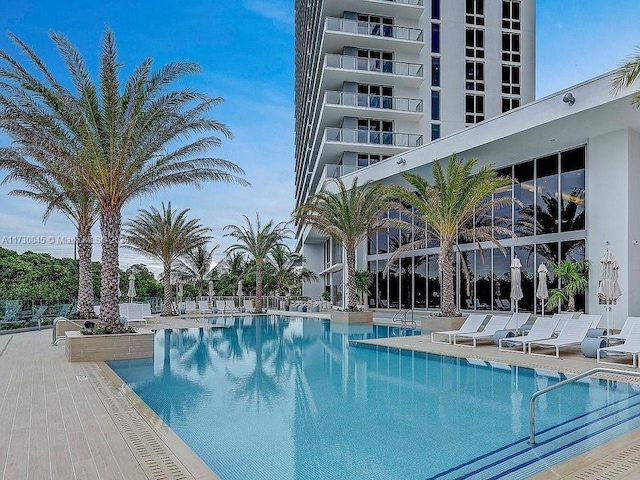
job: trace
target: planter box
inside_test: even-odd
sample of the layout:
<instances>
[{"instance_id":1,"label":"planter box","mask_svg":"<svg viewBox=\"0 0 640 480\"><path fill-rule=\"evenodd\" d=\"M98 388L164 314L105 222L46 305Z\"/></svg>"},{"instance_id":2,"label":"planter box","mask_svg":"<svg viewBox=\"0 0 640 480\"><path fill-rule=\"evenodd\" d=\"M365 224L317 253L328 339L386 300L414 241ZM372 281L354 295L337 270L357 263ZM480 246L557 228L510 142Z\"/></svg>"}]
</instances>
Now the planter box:
<instances>
[{"instance_id":1,"label":"planter box","mask_svg":"<svg viewBox=\"0 0 640 480\"><path fill-rule=\"evenodd\" d=\"M139 328L136 333L126 334L98 335L83 335L78 331L69 331L65 332L66 340L65 352L69 362L78 362L123 360L153 357L154 351L154 333L148 330Z\"/></svg>"},{"instance_id":2,"label":"planter box","mask_svg":"<svg viewBox=\"0 0 640 480\"><path fill-rule=\"evenodd\" d=\"M334 322L348 324L352 324L373 323L373 311L354 312L336 311L331 311L331 322Z\"/></svg>"},{"instance_id":3,"label":"planter box","mask_svg":"<svg viewBox=\"0 0 640 480\"><path fill-rule=\"evenodd\" d=\"M421 319L421 330L423 333L427 332L456 330L464 323L465 317L451 317L429 316L423 316Z\"/></svg>"}]
</instances>

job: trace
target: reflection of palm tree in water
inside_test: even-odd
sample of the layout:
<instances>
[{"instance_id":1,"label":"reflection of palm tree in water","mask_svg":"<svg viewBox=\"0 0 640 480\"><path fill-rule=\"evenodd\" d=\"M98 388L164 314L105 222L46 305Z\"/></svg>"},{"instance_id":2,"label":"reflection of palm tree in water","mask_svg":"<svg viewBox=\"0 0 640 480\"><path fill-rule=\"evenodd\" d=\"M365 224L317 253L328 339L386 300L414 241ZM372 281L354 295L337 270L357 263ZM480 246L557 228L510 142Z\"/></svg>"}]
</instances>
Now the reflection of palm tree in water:
<instances>
[{"instance_id":1,"label":"reflection of palm tree in water","mask_svg":"<svg viewBox=\"0 0 640 480\"><path fill-rule=\"evenodd\" d=\"M152 409L165 423L170 424L173 414L182 417L189 411L196 407L200 401L200 397L206 393L206 389L201 385L188 379L185 375L176 373L171 367L171 348L181 341L172 329L166 329L164 333L164 338L161 342L164 351L162 372L151 380L143 383L136 389L136 393L147 402ZM172 392L168 396L166 392Z\"/></svg>"},{"instance_id":2,"label":"reflection of palm tree in water","mask_svg":"<svg viewBox=\"0 0 640 480\"><path fill-rule=\"evenodd\" d=\"M558 231L557 223L558 202L557 198L549 193L544 193L541 198L545 208L538 204L534 209L533 205L523 208L516 223L516 233L521 237L554 233ZM585 212L583 207L585 195L585 188L574 188L566 199L561 195L560 210L560 219L562 231L582 230L585 226ZM579 252L584 244L583 240L564 241L567 253L567 259L581 259ZM548 261L557 262L558 258L556 251L541 243L538 247L538 253L544 256ZM531 245L521 247L532 256L534 247Z\"/></svg>"},{"instance_id":3,"label":"reflection of palm tree in water","mask_svg":"<svg viewBox=\"0 0 640 480\"><path fill-rule=\"evenodd\" d=\"M204 337L204 328L199 328L198 333L197 340L186 350L182 356L184 366L188 369L191 370L195 368L199 375L203 376L210 367L214 368L214 365L211 353L212 353L211 349Z\"/></svg>"}]
</instances>

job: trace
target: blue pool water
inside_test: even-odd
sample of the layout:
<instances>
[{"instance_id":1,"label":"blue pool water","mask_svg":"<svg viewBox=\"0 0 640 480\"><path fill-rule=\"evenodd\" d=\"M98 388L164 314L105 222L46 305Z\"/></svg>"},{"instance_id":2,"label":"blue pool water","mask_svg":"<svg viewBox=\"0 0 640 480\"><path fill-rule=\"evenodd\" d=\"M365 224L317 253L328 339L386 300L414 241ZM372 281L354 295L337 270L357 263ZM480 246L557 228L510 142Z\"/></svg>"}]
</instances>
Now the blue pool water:
<instances>
[{"instance_id":1,"label":"blue pool water","mask_svg":"<svg viewBox=\"0 0 640 480\"><path fill-rule=\"evenodd\" d=\"M434 355L408 354L385 348L361 348L350 344L350 340L411 333L385 327L331 325L327 320L266 316L237 318L224 329L191 329L160 331L155 336L155 359L109 362L111 368L224 480L398 479L457 478L523 478L640 425L640 396L629 384L602 380L579 381L540 398L538 405L539 446L533 449L526 444L528 433L528 400L534 391L560 380L560 374Z\"/></svg>"}]
</instances>

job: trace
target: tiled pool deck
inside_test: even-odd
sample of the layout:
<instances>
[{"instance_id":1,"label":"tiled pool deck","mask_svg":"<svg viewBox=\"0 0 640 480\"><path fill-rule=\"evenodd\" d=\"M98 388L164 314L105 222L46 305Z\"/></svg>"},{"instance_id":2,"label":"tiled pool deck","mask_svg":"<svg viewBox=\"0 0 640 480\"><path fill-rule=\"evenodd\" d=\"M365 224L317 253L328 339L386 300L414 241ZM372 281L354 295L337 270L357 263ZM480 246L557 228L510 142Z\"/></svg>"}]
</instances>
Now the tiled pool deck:
<instances>
[{"instance_id":1,"label":"tiled pool deck","mask_svg":"<svg viewBox=\"0 0 640 480\"><path fill-rule=\"evenodd\" d=\"M218 479L216 475L102 362L67 363L63 346L51 347L51 329L42 331L0 336L0 478L9 480L30 479L141 479ZM563 478L572 479L640 479L640 430L628 434L535 477L539 480ZM426 336L381 339L367 342L419 351L466 357L524 366L576 373L595 367L595 361L583 357L578 351L555 359L499 352L495 346L484 346L471 349L431 343ZM153 329L214 326L185 319L169 319L155 318L148 326ZM318 317L318 313L293 315Z\"/></svg>"}]
</instances>

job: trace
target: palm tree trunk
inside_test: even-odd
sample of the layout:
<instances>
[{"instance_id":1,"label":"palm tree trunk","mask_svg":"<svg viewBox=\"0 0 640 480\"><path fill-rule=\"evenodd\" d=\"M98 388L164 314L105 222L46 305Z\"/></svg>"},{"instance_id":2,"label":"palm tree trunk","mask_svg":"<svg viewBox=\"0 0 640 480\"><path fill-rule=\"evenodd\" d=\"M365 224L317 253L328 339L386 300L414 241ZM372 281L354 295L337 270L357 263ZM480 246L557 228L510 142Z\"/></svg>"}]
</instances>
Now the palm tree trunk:
<instances>
[{"instance_id":1,"label":"palm tree trunk","mask_svg":"<svg viewBox=\"0 0 640 480\"><path fill-rule=\"evenodd\" d=\"M356 247L355 246L348 246L346 250L347 270L347 310L352 311L356 310L357 295L356 284Z\"/></svg>"},{"instance_id":2,"label":"palm tree trunk","mask_svg":"<svg viewBox=\"0 0 640 480\"><path fill-rule=\"evenodd\" d=\"M439 257L439 266L441 274L441 287L442 291L441 312L444 316L452 316L456 313L455 300L455 292L453 279L454 275L453 260L453 249L451 243L442 243L442 246Z\"/></svg>"},{"instance_id":3,"label":"palm tree trunk","mask_svg":"<svg viewBox=\"0 0 640 480\"><path fill-rule=\"evenodd\" d=\"M573 295L568 295L568 304L567 311L570 312L575 312L575 300Z\"/></svg>"},{"instance_id":4,"label":"palm tree trunk","mask_svg":"<svg viewBox=\"0 0 640 480\"><path fill-rule=\"evenodd\" d=\"M255 308L257 313L262 313L262 295L263 273L263 268L262 261L256 259L256 306Z\"/></svg>"},{"instance_id":5,"label":"palm tree trunk","mask_svg":"<svg viewBox=\"0 0 640 480\"><path fill-rule=\"evenodd\" d=\"M172 294L171 281L171 264L164 264L163 285L164 300L163 307L163 311L162 315L166 316L170 316L174 314L171 299Z\"/></svg>"},{"instance_id":6,"label":"palm tree trunk","mask_svg":"<svg viewBox=\"0 0 640 480\"><path fill-rule=\"evenodd\" d=\"M121 222L121 213L119 209L115 208L102 208L100 221L101 231L103 239L102 245L101 294L100 322L119 323L118 284L119 262L119 245Z\"/></svg>"},{"instance_id":7,"label":"palm tree trunk","mask_svg":"<svg viewBox=\"0 0 640 480\"><path fill-rule=\"evenodd\" d=\"M90 233L83 233L79 230L78 232L77 241L79 264L79 277L78 300L77 310L80 315L84 317L89 317L94 315L93 305L94 301L91 257L92 255L92 237Z\"/></svg>"}]
</instances>

